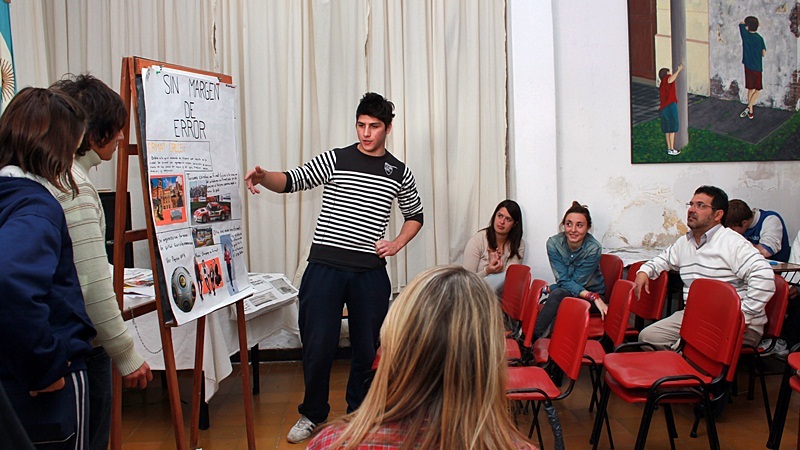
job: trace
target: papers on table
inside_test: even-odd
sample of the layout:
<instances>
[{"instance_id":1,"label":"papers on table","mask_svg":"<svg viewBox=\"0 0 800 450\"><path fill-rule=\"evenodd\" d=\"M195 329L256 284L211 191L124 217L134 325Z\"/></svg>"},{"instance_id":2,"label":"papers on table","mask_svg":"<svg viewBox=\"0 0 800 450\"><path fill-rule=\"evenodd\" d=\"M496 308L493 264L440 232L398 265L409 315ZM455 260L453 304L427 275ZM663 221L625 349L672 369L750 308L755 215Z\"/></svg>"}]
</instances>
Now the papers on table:
<instances>
[{"instance_id":1,"label":"papers on table","mask_svg":"<svg viewBox=\"0 0 800 450\"><path fill-rule=\"evenodd\" d=\"M154 281L151 269L135 268L124 268L124 284L125 308L137 306L141 304L153 301L155 297Z\"/></svg>"},{"instance_id":2,"label":"papers on table","mask_svg":"<svg viewBox=\"0 0 800 450\"><path fill-rule=\"evenodd\" d=\"M297 289L293 286L285 275L277 273L268 274L264 273L249 273L249 281L251 285L255 290L255 294L251 297L244 299L244 308L246 319L274 310L294 301L297 295ZM233 311L232 318L235 319L235 309L232 308Z\"/></svg>"}]
</instances>

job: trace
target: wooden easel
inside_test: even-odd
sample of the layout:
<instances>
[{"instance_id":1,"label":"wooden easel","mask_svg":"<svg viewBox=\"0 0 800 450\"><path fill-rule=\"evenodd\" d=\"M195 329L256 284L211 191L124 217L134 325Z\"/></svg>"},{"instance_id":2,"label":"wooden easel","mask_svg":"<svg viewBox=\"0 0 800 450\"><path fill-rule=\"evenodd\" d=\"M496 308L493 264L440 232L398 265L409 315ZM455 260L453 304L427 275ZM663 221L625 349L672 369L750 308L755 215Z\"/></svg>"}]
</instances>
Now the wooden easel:
<instances>
[{"instance_id":1,"label":"wooden easel","mask_svg":"<svg viewBox=\"0 0 800 450\"><path fill-rule=\"evenodd\" d=\"M232 84L232 76L224 75L136 57L124 57L122 63L120 94L128 112L133 115L135 121L137 144L130 144L130 120L125 125L117 156L117 172L115 218L115 224L125 224L127 219L126 196L128 189L129 157L139 155L139 160L146 224L146 228L127 231L119 225L114 229L114 288L124 321L157 310L166 373L167 386L177 449L182 450L187 448L182 411L180 401L177 374L171 328L175 324L165 320L165 313L171 313L162 299L168 298L164 288L166 282L157 268L159 263L156 252L156 236L149 198L149 186L147 162L137 143L142 143L139 97L136 80L144 68L156 65L216 77L223 83ZM125 244L147 239L155 284L155 300L126 310L124 306L124 254ZM240 348L241 374L248 444L248 449L255 450L255 442L252 399L250 395L251 386L248 368L248 350L243 299L236 302L238 331ZM199 436L199 418L200 412L205 321L205 316L197 319L192 401L191 449L197 448ZM122 444L121 427L121 403L122 377L114 369L111 434L110 441L112 450L119 450Z\"/></svg>"}]
</instances>

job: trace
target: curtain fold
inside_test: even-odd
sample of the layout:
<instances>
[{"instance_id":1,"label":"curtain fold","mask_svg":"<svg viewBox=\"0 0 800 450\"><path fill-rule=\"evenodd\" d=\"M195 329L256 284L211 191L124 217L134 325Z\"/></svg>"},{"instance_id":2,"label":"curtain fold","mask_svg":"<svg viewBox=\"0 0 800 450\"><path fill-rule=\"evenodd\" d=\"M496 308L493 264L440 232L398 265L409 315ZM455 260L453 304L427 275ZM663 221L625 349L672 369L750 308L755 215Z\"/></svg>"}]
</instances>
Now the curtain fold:
<instances>
[{"instance_id":1,"label":"curtain fold","mask_svg":"<svg viewBox=\"0 0 800 450\"><path fill-rule=\"evenodd\" d=\"M395 289L401 288L418 272L435 264L459 263L468 236L486 225L495 205L506 196L506 97L505 2L490 0L435 1L365 0L343 1L315 0L20 0L10 3L19 85L46 86L66 73L89 72L118 88L122 56L134 55L232 75L239 88L239 139L243 156L243 172L258 164L269 170L288 170L331 148L346 146L356 141L355 109L360 98L367 90L382 93L396 104L396 115L387 143L388 150L409 165L416 178L425 209L425 227L404 251L389 260L389 272ZM308 249L321 199L321 189L289 195L264 194L246 197L246 232L251 270L292 274L301 267ZM115 168L105 164L94 176L100 187L114 188ZM394 239L402 224L402 216L395 210L386 238ZM142 200L132 192L134 208L141 208ZM138 178L128 184L138 190ZM138 265L149 261L136 255Z\"/></svg>"}]
</instances>

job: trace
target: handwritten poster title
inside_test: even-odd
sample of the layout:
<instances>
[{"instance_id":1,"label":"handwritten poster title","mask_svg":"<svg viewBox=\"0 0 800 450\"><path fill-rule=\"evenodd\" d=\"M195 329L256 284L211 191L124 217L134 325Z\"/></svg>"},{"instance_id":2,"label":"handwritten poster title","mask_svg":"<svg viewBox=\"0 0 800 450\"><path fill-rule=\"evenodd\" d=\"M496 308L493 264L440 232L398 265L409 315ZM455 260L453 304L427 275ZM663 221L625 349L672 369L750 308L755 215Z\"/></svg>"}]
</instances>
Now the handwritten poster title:
<instances>
[{"instance_id":1,"label":"handwritten poster title","mask_svg":"<svg viewBox=\"0 0 800 450\"><path fill-rule=\"evenodd\" d=\"M183 101L183 117L173 119L173 129L175 138L202 140L207 140L206 129L206 122L201 118L196 117L194 106L196 101L204 101L211 102L220 100L220 84L197 79L190 79L188 87L184 86L185 91L184 94L188 99ZM181 95L181 88L178 78L169 73L165 73L161 75L164 86L164 93L168 95Z\"/></svg>"}]
</instances>

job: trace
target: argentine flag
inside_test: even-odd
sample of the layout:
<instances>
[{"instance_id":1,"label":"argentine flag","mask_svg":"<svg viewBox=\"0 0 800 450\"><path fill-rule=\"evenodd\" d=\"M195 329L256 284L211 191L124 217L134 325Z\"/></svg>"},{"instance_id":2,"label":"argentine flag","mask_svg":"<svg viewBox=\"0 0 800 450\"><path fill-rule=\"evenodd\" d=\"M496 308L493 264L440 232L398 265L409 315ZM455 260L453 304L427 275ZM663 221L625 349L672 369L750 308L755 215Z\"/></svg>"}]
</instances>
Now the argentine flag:
<instances>
[{"instance_id":1,"label":"argentine flag","mask_svg":"<svg viewBox=\"0 0 800 450\"><path fill-rule=\"evenodd\" d=\"M4 109L16 92L15 74L14 67L9 5L8 1L0 1L0 92L2 95L0 98L0 114Z\"/></svg>"}]
</instances>

